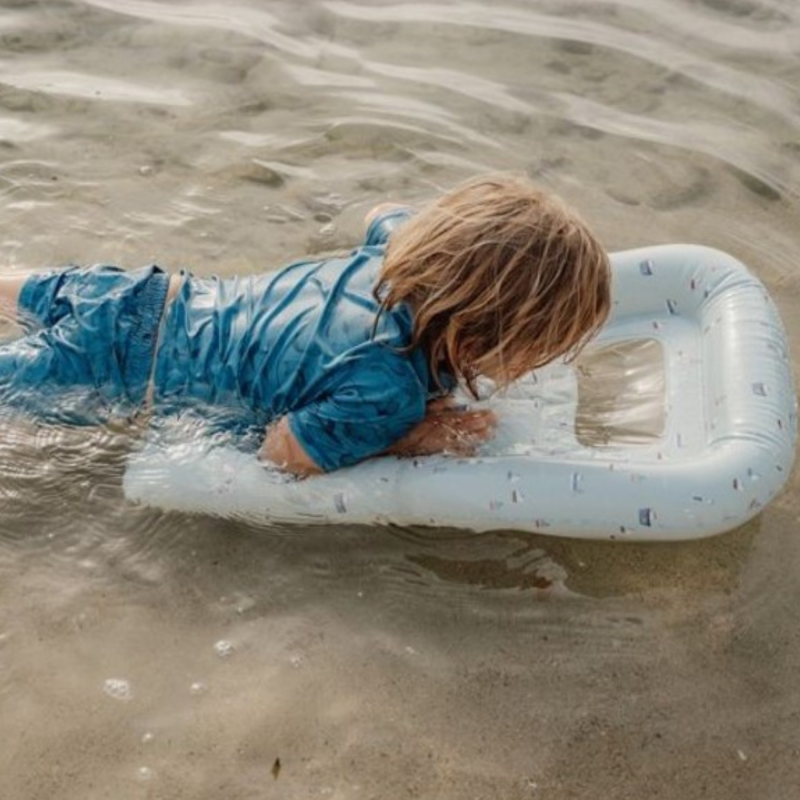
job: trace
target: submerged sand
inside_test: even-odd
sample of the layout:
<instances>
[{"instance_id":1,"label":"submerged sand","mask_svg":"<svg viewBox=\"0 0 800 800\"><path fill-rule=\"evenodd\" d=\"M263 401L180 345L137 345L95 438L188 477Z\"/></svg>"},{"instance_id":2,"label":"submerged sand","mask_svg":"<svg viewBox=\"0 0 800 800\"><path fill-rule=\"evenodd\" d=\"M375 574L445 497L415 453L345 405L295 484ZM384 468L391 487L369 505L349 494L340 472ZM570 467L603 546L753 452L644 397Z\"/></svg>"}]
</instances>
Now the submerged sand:
<instances>
[{"instance_id":1,"label":"submerged sand","mask_svg":"<svg viewBox=\"0 0 800 800\"><path fill-rule=\"evenodd\" d=\"M124 798L473 798L794 800L800 780L800 691L798 479L755 521L730 534L699 542L622 546L515 534L472 536L450 530L278 529L147 511L124 504L119 483L129 442L125 431L69 432L7 424L0 464L0 791L4 800ZM581 210L611 250L659 242L694 241L728 250L752 266L775 296L796 351L800 338L798 209L797 12L767 0L570 6L540 2L403 4L331 2L50 2L46 8L19 0L0 8L0 261L8 271L69 262L146 263L226 274L271 269L305 254L347 247L358 239L365 210L387 198L416 203L467 175L490 169L524 170Z\"/></svg>"}]
</instances>

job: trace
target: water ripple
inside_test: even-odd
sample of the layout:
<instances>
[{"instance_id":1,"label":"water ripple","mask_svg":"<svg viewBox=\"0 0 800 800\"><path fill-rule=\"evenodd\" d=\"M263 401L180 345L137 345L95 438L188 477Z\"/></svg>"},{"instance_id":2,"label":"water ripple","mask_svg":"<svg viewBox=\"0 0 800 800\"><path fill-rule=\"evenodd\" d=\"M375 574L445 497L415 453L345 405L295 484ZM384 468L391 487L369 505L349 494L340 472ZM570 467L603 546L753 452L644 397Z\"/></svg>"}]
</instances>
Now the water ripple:
<instances>
[{"instance_id":1,"label":"water ripple","mask_svg":"<svg viewBox=\"0 0 800 800\"><path fill-rule=\"evenodd\" d=\"M480 5L461 3L456 6L436 4L409 4L373 7L332 0L325 5L327 9L340 17L371 22L401 22L417 24L437 24L453 27L463 26L485 31L490 30L540 39L579 43L611 49L666 70L677 73L750 102L791 120L795 120L799 93L791 87L750 74L747 70L732 68L693 53L687 46L677 46L643 33L624 30L618 24L607 24L581 18L543 14L493 6L491 11ZM797 45L790 34L776 40L775 32L763 33L760 45L748 47L764 53L793 52ZM704 27L685 15L667 14L664 7L657 9L660 22L677 19L694 32ZM719 44L716 34L730 30L728 26L714 26L714 43ZM734 38L734 46L739 46L740 36ZM742 39L750 31L739 30ZM675 32L684 35L684 25Z\"/></svg>"},{"instance_id":2,"label":"water ripple","mask_svg":"<svg viewBox=\"0 0 800 800\"><path fill-rule=\"evenodd\" d=\"M724 120L713 122L702 119L657 119L652 116L629 113L575 94L559 93L553 97L561 104L561 116L577 124L621 137L666 144L683 148L691 152L703 153L726 162L752 179L752 187L774 200L782 193L797 194L800 171L793 162L774 150L774 146L758 129Z\"/></svg>"},{"instance_id":3,"label":"water ripple","mask_svg":"<svg viewBox=\"0 0 800 800\"><path fill-rule=\"evenodd\" d=\"M530 114L532 109L530 104L510 94L507 87L495 81L445 68L400 66L371 62L367 67L377 74L392 78L398 78L419 86L429 85L434 88L463 95L473 100L509 111Z\"/></svg>"},{"instance_id":4,"label":"water ripple","mask_svg":"<svg viewBox=\"0 0 800 800\"><path fill-rule=\"evenodd\" d=\"M316 44L279 32L285 23L269 12L243 3L219 4L200 2L191 2L168 5L148 0L83 0L84 4L116 13L157 22L183 26L207 28L234 33L257 40L287 54L312 59L319 55L320 47Z\"/></svg>"},{"instance_id":5,"label":"water ripple","mask_svg":"<svg viewBox=\"0 0 800 800\"><path fill-rule=\"evenodd\" d=\"M101 100L171 106L187 106L192 103L182 90L151 86L94 74L62 70L28 70L21 72L13 67L6 70L0 69L0 80L7 85L23 90L97 100Z\"/></svg>"},{"instance_id":6,"label":"water ripple","mask_svg":"<svg viewBox=\"0 0 800 800\"><path fill-rule=\"evenodd\" d=\"M42 139L51 135L56 130L51 126L40 124L36 124L2 116L0 116L0 141L5 140L20 142L29 142L38 139Z\"/></svg>"}]
</instances>

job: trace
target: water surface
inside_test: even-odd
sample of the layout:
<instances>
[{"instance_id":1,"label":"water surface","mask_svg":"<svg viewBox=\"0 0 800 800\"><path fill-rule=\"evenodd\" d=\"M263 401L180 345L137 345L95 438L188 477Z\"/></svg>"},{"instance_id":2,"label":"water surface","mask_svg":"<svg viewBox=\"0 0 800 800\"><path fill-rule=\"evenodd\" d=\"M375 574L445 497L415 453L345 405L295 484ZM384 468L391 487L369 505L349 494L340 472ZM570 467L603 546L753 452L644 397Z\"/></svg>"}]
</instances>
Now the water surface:
<instances>
[{"instance_id":1,"label":"water surface","mask_svg":"<svg viewBox=\"0 0 800 800\"><path fill-rule=\"evenodd\" d=\"M3 419L0 464L0 764L3 799L182 798L474 798L794 800L800 779L797 609L800 605L797 480L757 520L727 535L698 543L624 547L508 533L474 536L447 530L262 528L144 510L125 503L120 488L130 430L65 431ZM228 275L272 269L306 254L328 252L357 242L366 210L386 200L416 203L474 173L501 168L525 172L578 208L610 249L688 240L726 249L748 263L773 292L796 350L800 339L800 12L790 0L403 2L392 0L276 2L272 0L3 0L0 13L0 268L10 273L61 263L149 263Z\"/></svg>"}]
</instances>

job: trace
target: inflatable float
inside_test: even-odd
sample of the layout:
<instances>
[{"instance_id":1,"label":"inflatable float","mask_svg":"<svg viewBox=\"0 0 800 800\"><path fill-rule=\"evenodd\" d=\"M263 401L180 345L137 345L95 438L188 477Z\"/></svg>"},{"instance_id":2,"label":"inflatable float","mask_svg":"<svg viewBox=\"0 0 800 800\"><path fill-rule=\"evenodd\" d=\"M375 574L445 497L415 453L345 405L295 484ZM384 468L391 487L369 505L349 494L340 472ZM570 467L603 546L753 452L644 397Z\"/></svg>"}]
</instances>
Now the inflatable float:
<instances>
[{"instance_id":1,"label":"inflatable float","mask_svg":"<svg viewBox=\"0 0 800 800\"><path fill-rule=\"evenodd\" d=\"M230 442L206 437L169 443L153 438L130 456L124 477L124 490L129 500L166 509L239 518L263 523L378 524L455 527L477 531L509 529L573 537L656 541L703 537L732 529L756 515L786 483L793 463L797 425L796 401L786 335L773 303L763 285L740 262L723 252L699 246L668 245L614 253L614 312L600 335L575 363L549 365L488 402L500 418L496 437L475 457L378 458L326 476L297 481L266 467Z\"/></svg>"}]
</instances>

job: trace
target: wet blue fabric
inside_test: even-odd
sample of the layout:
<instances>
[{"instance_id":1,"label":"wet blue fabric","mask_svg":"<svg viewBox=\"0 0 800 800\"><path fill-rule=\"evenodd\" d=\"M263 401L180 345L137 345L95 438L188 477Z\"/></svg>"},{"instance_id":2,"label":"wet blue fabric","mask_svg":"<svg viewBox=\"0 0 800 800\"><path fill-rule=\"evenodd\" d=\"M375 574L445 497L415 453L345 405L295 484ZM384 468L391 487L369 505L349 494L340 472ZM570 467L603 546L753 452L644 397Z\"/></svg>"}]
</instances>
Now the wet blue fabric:
<instances>
[{"instance_id":1,"label":"wet blue fabric","mask_svg":"<svg viewBox=\"0 0 800 800\"><path fill-rule=\"evenodd\" d=\"M168 285L168 276L155 265L128 272L113 266L100 265L87 268L74 267L31 276L23 286L18 303L20 320L28 335L0 345L0 402L19 408L44 420L74 424L96 424L114 414L130 413L141 407L147 388L159 322L163 311Z\"/></svg>"},{"instance_id":2,"label":"wet blue fabric","mask_svg":"<svg viewBox=\"0 0 800 800\"><path fill-rule=\"evenodd\" d=\"M377 215L373 218L368 226L365 236L365 246L385 246L391 233L404 222L414 215L414 210L408 207L402 206L396 206Z\"/></svg>"},{"instance_id":3,"label":"wet blue fabric","mask_svg":"<svg viewBox=\"0 0 800 800\"><path fill-rule=\"evenodd\" d=\"M151 374L154 382L154 410L173 414L186 410L201 413L214 425L242 433L263 432L268 423L284 415L301 445L320 467L329 471L383 451L424 417L427 400L440 393L421 351L408 351L413 323L410 310L403 306L378 314L380 304L373 294L389 236L412 212L394 209L371 221L363 245L345 257L297 262L274 274L222 280L186 275L159 329L169 278L156 265L130 272L109 265L53 271L33 276L23 286L18 309L28 335L0 346L0 400L46 420L91 425L115 415L135 412L144 402ZM154 359L155 342L161 341Z\"/></svg>"},{"instance_id":4,"label":"wet blue fabric","mask_svg":"<svg viewBox=\"0 0 800 800\"><path fill-rule=\"evenodd\" d=\"M261 427L286 414L290 428L308 454L322 468L329 471L383 451L424 417L426 402L438 393L422 351L405 352L413 330L410 310L403 306L378 315L379 303L373 295L389 234L410 215L410 210L394 210L375 219L368 228L364 245L343 258L297 262L274 274L230 279L186 277L167 313L154 371L156 407L169 412L204 409L216 423L233 428Z\"/></svg>"}]
</instances>

